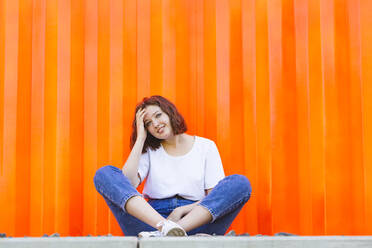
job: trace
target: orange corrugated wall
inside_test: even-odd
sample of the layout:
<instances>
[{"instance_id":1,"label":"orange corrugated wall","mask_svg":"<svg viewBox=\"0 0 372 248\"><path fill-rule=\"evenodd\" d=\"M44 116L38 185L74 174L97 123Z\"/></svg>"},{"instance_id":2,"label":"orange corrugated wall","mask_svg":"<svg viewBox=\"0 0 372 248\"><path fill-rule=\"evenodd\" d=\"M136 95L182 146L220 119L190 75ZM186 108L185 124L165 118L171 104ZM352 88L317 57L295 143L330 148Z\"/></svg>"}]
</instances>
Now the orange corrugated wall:
<instances>
[{"instance_id":1,"label":"orange corrugated wall","mask_svg":"<svg viewBox=\"0 0 372 248\"><path fill-rule=\"evenodd\" d=\"M368 0L139 0L0 0L0 231L12 236L36 236L58 232L63 236L121 234L119 227L102 198L93 187L93 176L98 167L109 164L121 167L129 154L129 139L135 104L145 96L160 94L175 102L188 122L189 133L207 137L217 142L227 175L240 172L252 180L253 196L231 227L239 233L264 234L287 232L304 235L372 234L372 1Z\"/></svg>"}]
</instances>

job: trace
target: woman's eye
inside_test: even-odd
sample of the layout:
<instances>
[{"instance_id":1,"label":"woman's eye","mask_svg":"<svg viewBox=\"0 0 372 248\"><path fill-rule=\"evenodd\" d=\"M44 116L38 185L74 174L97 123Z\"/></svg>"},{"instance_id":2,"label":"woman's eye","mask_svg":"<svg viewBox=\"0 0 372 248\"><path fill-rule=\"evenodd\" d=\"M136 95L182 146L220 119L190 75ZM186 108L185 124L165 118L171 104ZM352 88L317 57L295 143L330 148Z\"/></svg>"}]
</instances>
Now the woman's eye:
<instances>
[{"instance_id":1,"label":"woman's eye","mask_svg":"<svg viewBox=\"0 0 372 248\"><path fill-rule=\"evenodd\" d=\"M156 116L158 119L161 115L161 113L158 113Z\"/></svg>"},{"instance_id":2,"label":"woman's eye","mask_svg":"<svg viewBox=\"0 0 372 248\"><path fill-rule=\"evenodd\" d=\"M149 126L151 122L146 122L145 125L145 127L148 127Z\"/></svg>"}]
</instances>

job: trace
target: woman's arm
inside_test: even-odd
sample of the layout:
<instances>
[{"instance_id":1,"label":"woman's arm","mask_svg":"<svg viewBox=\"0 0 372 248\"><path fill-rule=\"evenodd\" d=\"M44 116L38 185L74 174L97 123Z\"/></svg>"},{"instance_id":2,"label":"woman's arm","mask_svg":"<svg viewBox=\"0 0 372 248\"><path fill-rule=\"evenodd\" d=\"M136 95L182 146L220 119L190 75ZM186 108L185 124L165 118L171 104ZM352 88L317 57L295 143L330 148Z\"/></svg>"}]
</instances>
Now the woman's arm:
<instances>
[{"instance_id":1,"label":"woman's arm","mask_svg":"<svg viewBox=\"0 0 372 248\"><path fill-rule=\"evenodd\" d=\"M131 151L129 156L123 168L122 169L123 174L128 178L130 179L131 183L134 187L138 187L140 180L138 176L138 169L139 161L141 156L144 143L144 140L138 139L137 139L135 144Z\"/></svg>"},{"instance_id":2,"label":"woman's arm","mask_svg":"<svg viewBox=\"0 0 372 248\"><path fill-rule=\"evenodd\" d=\"M181 218L189 213L195 206L201 202L202 201L198 201L191 204L182 206L175 209L172 212L168 217L168 219L173 221L176 222L181 219ZM213 188L212 188L210 189L205 190L207 196Z\"/></svg>"},{"instance_id":3,"label":"woman's arm","mask_svg":"<svg viewBox=\"0 0 372 248\"><path fill-rule=\"evenodd\" d=\"M123 174L128 178L130 179L131 183L134 187L138 186L140 182L140 180L138 176L138 167L143 148L147 135L147 133L145 129L143 120L145 113L145 109L141 109L136 113L137 133L137 139L123 168L122 169Z\"/></svg>"}]
</instances>

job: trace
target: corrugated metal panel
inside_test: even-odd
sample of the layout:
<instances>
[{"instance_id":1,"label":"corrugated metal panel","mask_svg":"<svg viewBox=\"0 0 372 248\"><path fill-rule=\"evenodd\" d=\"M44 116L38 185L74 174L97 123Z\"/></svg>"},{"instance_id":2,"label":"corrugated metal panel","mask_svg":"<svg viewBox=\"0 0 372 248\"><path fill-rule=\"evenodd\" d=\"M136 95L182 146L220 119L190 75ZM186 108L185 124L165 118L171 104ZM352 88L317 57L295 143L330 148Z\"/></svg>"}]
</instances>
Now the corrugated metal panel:
<instances>
[{"instance_id":1,"label":"corrugated metal panel","mask_svg":"<svg viewBox=\"0 0 372 248\"><path fill-rule=\"evenodd\" d=\"M109 164L121 167L129 153L129 138L135 104L145 96L160 94L175 102L188 122L190 133L214 139L218 145L227 174L240 173L250 177L254 191L251 199L232 227L238 232L272 234L280 231L306 235L329 234L372 234L372 71L372 2L368 0L269 0L203 0L155 0L151 1L113 0L81 0L67 1L45 0L0 0L0 231L15 236L51 234L57 232L63 235L111 234L120 235L121 231L105 203L94 189L93 176L97 168Z\"/></svg>"}]
</instances>

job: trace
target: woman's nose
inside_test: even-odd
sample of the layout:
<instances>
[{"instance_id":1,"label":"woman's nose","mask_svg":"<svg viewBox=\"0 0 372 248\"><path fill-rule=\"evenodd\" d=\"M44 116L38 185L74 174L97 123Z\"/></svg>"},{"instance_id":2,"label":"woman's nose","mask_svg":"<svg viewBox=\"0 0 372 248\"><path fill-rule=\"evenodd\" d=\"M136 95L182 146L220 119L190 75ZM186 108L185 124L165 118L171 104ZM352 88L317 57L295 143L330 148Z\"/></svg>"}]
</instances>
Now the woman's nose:
<instances>
[{"instance_id":1,"label":"woman's nose","mask_svg":"<svg viewBox=\"0 0 372 248\"><path fill-rule=\"evenodd\" d=\"M155 128L157 128L159 126L159 122L156 120L154 120L152 121Z\"/></svg>"}]
</instances>

